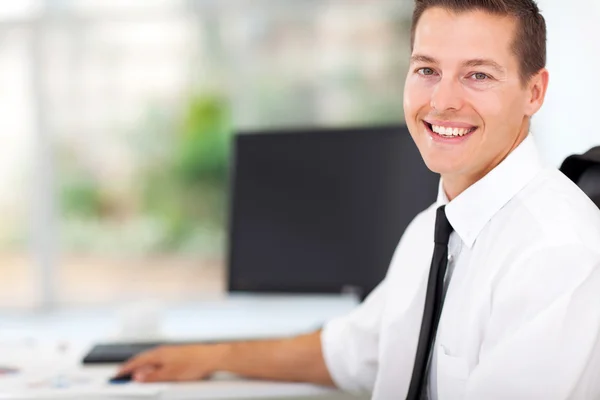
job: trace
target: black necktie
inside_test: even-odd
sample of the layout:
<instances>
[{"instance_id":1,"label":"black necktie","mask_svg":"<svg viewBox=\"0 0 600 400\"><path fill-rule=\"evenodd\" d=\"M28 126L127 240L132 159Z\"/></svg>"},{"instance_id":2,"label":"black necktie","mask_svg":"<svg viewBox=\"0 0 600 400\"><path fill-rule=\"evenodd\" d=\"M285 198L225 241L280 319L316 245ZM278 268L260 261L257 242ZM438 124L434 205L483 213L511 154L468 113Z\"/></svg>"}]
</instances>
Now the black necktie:
<instances>
[{"instance_id":1,"label":"black necktie","mask_svg":"<svg viewBox=\"0 0 600 400\"><path fill-rule=\"evenodd\" d=\"M412 376L408 394L407 400L420 400L425 389L427 365L435 338L443 304L444 280L447 266L448 248L449 237L453 230L447 219L445 212L445 206L442 206L437 209L434 239L435 246L429 274L426 298L420 333Z\"/></svg>"}]
</instances>

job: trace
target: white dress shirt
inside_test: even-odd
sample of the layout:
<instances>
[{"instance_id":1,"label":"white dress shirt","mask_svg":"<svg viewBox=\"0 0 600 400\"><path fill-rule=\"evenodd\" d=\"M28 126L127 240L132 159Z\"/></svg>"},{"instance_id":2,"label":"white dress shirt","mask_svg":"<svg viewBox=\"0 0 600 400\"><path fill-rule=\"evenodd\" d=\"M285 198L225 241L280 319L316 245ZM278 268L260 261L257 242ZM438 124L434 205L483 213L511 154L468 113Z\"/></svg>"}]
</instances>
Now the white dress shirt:
<instances>
[{"instance_id":1,"label":"white dress shirt","mask_svg":"<svg viewBox=\"0 0 600 400\"><path fill-rule=\"evenodd\" d=\"M600 212L580 189L555 168L543 167L533 139L530 135L496 168L446 205L446 214L454 229L449 242L449 284L430 366L429 397L433 399L506 400L600 399ZM332 378L338 387L350 391L370 391L377 400L406 399L412 373L424 305L428 274L432 256L435 213L438 206L448 203L441 189L438 201L412 221L400 241L385 279L356 310L346 316L332 320L324 328L321 337L324 357Z\"/></svg>"}]
</instances>

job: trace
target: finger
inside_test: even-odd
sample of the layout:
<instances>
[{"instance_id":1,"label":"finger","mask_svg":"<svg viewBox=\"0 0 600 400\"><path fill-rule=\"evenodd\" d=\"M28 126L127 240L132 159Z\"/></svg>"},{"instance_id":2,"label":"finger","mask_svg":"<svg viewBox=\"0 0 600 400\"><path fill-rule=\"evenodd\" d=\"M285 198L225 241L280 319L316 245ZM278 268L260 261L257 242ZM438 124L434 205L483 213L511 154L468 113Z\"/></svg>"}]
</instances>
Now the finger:
<instances>
[{"instance_id":1,"label":"finger","mask_svg":"<svg viewBox=\"0 0 600 400\"><path fill-rule=\"evenodd\" d=\"M134 371L132 374L132 378L134 381L141 382L145 382L145 377L153 372L159 368L160 367L148 366L142 366Z\"/></svg>"},{"instance_id":2,"label":"finger","mask_svg":"<svg viewBox=\"0 0 600 400\"><path fill-rule=\"evenodd\" d=\"M117 376L133 373L134 371L143 367L149 366L154 367L159 366L162 362L162 352L155 350L151 350L140 354L129 360L122 365L117 373Z\"/></svg>"},{"instance_id":3,"label":"finger","mask_svg":"<svg viewBox=\"0 0 600 400\"><path fill-rule=\"evenodd\" d=\"M141 382L184 382L197 381L206 378L208 375L208 371L196 371L177 365L165 365L158 368L144 369L144 371L140 371L139 376L136 371L135 380Z\"/></svg>"},{"instance_id":4,"label":"finger","mask_svg":"<svg viewBox=\"0 0 600 400\"><path fill-rule=\"evenodd\" d=\"M152 382L180 382L195 381L203 379L207 376L207 374L199 371L194 371L178 366L169 366L165 365L165 366L158 368L144 370L140 375L135 375L136 381L143 382L149 383Z\"/></svg>"},{"instance_id":5,"label":"finger","mask_svg":"<svg viewBox=\"0 0 600 400\"><path fill-rule=\"evenodd\" d=\"M174 370L170 368L162 366L164 367L153 367L155 368L146 367L142 368L134 373L134 380L138 382L150 383L155 382L161 382L174 381L176 374Z\"/></svg>"}]
</instances>

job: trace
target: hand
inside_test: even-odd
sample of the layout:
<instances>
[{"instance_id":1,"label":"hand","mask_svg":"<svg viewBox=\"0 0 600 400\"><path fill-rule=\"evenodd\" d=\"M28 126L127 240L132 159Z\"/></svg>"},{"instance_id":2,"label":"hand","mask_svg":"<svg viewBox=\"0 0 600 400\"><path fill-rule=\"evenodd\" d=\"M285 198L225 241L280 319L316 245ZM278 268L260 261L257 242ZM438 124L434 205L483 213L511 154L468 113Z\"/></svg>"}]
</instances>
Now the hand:
<instances>
[{"instance_id":1,"label":"hand","mask_svg":"<svg viewBox=\"0 0 600 400\"><path fill-rule=\"evenodd\" d=\"M162 346L142 353L127 361L120 369L116 376L132 374L133 380L140 382L187 381L204 379L216 372L226 350L226 345L187 345L183 346Z\"/></svg>"}]
</instances>

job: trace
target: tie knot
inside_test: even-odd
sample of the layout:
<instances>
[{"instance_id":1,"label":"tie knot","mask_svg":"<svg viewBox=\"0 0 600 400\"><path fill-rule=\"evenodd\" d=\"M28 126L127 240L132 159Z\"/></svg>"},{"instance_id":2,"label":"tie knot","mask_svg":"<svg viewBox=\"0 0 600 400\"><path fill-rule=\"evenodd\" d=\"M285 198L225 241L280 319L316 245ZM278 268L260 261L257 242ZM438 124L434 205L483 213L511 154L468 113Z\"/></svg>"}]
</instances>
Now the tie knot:
<instances>
[{"instance_id":1,"label":"tie knot","mask_svg":"<svg viewBox=\"0 0 600 400\"><path fill-rule=\"evenodd\" d=\"M439 244L448 245L450 234L452 233L453 229L447 218L445 211L445 206L441 206L437 209L435 225L434 243Z\"/></svg>"}]
</instances>

